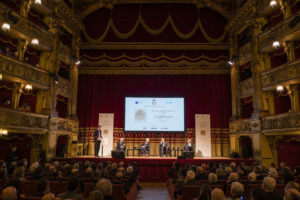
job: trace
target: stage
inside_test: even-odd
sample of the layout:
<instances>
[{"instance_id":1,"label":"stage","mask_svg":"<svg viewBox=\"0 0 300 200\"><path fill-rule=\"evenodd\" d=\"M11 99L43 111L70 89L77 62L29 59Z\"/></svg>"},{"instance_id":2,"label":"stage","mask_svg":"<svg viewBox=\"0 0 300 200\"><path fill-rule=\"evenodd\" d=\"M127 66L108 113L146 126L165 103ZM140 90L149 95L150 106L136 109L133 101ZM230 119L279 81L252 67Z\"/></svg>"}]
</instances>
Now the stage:
<instances>
[{"instance_id":1,"label":"stage","mask_svg":"<svg viewBox=\"0 0 300 200\"><path fill-rule=\"evenodd\" d=\"M254 161L247 159L235 159L227 157L202 157L191 159L178 159L175 157L156 157L152 156L148 157L134 157L130 156L123 159L117 159L110 157L105 157L83 156L78 156L66 159L61 160L70 160L83 161L88 160L91 162L102 162L104 161L117 162L117 163L122 161L126 164L131 163L136 163L138 167L141 182L166 182L167 176L169 171L172 166L173 162L175 161L179 162L181 166L187 163L196 164L220 162L227 163L234 162L239 163L243 162L247 163L251 163Z\"/></svg>"}]
</instances>

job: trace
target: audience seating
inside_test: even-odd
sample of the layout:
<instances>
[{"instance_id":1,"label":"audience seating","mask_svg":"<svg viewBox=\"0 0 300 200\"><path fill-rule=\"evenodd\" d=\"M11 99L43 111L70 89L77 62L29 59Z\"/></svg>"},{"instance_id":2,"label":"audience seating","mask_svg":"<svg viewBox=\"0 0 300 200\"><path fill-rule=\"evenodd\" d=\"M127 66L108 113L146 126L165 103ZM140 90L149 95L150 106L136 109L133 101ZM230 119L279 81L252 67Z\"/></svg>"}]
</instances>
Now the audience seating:
<instances>
[{"instance_id":1,"label":"audience seating","mask_svg":"<svg viewBox=\"0 0 300 200\"><path fill-rule=\"evenodd\" d=\"M200 189L201 185L184 185L182 189L182 193L181 198L183 200L191 200L199 196L200 192Z\"/></svg>"},{"instance_id":2,"label":"audience seating","mask_svg":"<svg viewBox=\"0 0 300 200\"><path fill-rule=\"evenodd\" d=\"M275 193L280 196L283 197L285 192L284 190L285 188L285 184L277 184L275 189L274 192Z\"/></svg>"}]
</instances>

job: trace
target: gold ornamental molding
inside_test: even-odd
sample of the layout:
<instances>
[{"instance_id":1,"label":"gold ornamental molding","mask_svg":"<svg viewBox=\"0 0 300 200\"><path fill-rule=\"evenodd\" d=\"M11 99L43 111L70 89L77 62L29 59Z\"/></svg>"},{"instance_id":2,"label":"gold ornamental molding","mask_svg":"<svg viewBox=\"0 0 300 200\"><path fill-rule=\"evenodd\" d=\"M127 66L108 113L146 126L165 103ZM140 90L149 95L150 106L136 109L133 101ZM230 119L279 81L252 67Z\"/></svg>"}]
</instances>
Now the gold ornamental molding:
<instances>
[{"instance_id":1,"label":"gold ornamental molding","mask_svg":"<svg viewBox=\"0 0 300 200\"><path fill-rule=\"evenodd\" d=\"M240 92L240 98L245 98L251 96L253 96L255 93L254 81L253 77L247 79L243 81L242 80L239 84L238 82L238 89Z\"/></svg>"},{"instance_id":2,"label":"gold ornamental molding","mask_svg":"<svg viewBox=\"0 0 300 200\"><path fill-rule=\"evenodd\" d=\"M300 82L300 60L297 60L297 61L290 63L281 66L262 73L261 74L261 82L262 90L265 91L275 90L278 84L286 86L291 84L295 84Z\"/></svg>"},{"instance_id":3,"label":"gold ornamental molding","mask_svg":"<svg viewBox=\"0 0 300 200\"><path fill-rule=\"evenodd\" d=\"M208 7L218 12L224 16L227 20L230 19L231 15L231 11L232 9L230 4L223 1L200 0L85 0L83 1L78 1L77 9L78 17L81 21L89 14L101 8L112 9L114 8L114 5L123 4L192 4L196 6L198 8Z\"/></svg>"},{"instance_id":4,"label":"gold ornamental molding","mask_svg":"<svg viewBox=\"0 0 300 200\"><path fill-rule=\"evenodd\" d=\"M63 78L59 77L58 79L58 83L56 85L56 93L65 97L71 97L72 92L71 88L72 86L71 82Z\"/></svg>"},{"instance_id":5,"label":"gold ornamental molding","mask_svg":"<svg viewBox=\"0 0 300 200\"><path fill-rule=\"evenodd\" d=\"M58 49L57 47L58 53L58 57L63 61L68 64L71 64L73 55L72 56L72 52L71 48L70 48L62 43L60 40L58 43Z\"/></svg>"},{"instance_id":6,"label":"gold ornamental molding","mask_svg":"<svg viewBox=\"0 0 300 200\"><path fill-rule=\"evenodd\" d=\"M248 133L259 133L261 129L261 123L259 118L255 118L257 119L243 119L231 122L230 121L229 127L230 125L230 134Z\"/></svg>"},{"instance_id":7,"label":"gold ornamental molding","mask_svg":"<svg viewBox=\"0 0 300 200\"><path fill-rule=\"evenodd\" d=\"M300 16L300 12L298 14L285 20L268 30L262 33L258 36L259 44L260 51L263 52L274 51L274 49L272 46L273 40L277 40L281 43L282 43L288 40L292 40L298 38L300 34L300 23L297 23L294 27L290 27L290 25L289 25L295 18Z\"/></svg>"},{"instance_id":8,"label":"gold ornamental molding","mask_svg":"<svg viewBox=\"0 0 300 200\"><path fill-rule=\"evenodd\" d=\"M295 134L300 135L300 113L294 112L289 112L291 113L287 113L271 116L267 116L262 118L262 132L267 135L277 134L280 133L283 135L293 135Z\"/></svg>"},{"instance_id":9,"label":"gold ornamental molding","mask_svg":"<svg viewBox=\"0 0 300 200\"><path fill-rule=\"evenodd\" d=\"M55 36L43 28L38 26L27 19L19 15L14 12L11 12L12 16L16 19L16 23L10 23L11 28L10 29L10 34L12 34L16 36L17 37L30 41L36 37L39 41L39 48L41 48L41 50L51 50L52 45L54 37ZM0 7L5 9L1 10L0 11L0 24L4 23L5 22L10 22L6 14L10 9L6 6L1 3L0 2Z\"/></svg>"},{"instance_id":10,"label":"gold ornamental molding","mask_svg":"<svg viewBox=\"0 0 300 200\"><path fill-rule=\"evenodd\" d=\"M36 114L34 113L29 113L15 110L3 108L0 108L0 124L1 128L4 128L9 130L9 131L25 133L45 134L48 130L48 128L49 120L47 115Z\"/></svg>"},{"instance_id":11,"label":"gold ornamental molding","mask_svg":"<svg viewBox=\"0 0 300 200\"><path fill-rule=\"evenodd\" d=\"M81 49L90 49L111 50L228 50L229 48L229 43L169 43L149 42L144 43L142 42L131 43L123 42L101 42L97 43L91 42L83 42L81 45Z\"/></svg>"},{"instance_id":12,"label":"gold ornamental molding","mask_svg":"<svg viewBox=\"0 0 300 200\"><path fill-rule=\"evenodd\" d=\"M64 134L77 134L79 129L79 125L78 121L73 120L69 119L59 118L51 117L53 118L50 118L49 128L51 132L55 132L59 134L59 133Z\"/></svg>"},{"instance_id":13,"label":"gold ornamental molding","mask_svg":"<svg viewBox=\"0 0 300 200\"><path fill-rule=\"evenodd\" d=\"M7 57L5 56L0 54L0 72L3 74L4 78L14 81L18 82L27 83L31 83L34 87L42 89L48 89L49 87L49 83L50 79L49 75L46 71L41 69L14 59L15 58Z\"/></svg>"},{"instance_id":14,"label":"gold ornamental molding","mask_svg":"<svg viewBox=\"0 0 300 200\"><path fill-rule=\"evenodd\" d=\"M252 52L251 43L249 42L242 47L238 49L239 58L238 59L238 64L241 66L251 61L252 59Z\"/></svg>"}]
</instances>

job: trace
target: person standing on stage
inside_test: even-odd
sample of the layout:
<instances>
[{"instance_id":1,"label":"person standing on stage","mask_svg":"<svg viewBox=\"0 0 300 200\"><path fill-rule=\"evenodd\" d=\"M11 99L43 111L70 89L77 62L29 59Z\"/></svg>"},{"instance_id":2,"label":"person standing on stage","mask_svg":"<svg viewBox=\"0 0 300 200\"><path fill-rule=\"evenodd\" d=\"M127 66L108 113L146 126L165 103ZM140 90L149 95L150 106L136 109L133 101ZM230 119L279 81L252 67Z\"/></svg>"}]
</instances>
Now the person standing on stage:
<instances>
[{"instance_id":1,"label":"person standing on stage","mask_svg":"<svg viewBox=\"0 0 300 200\"><path fill-rule=\"evenodd\" d=\"M100 146L102 138L102 134L101 125L97 126L99 127L94 131L94 137L95 149L94 147L95 152L95 156L97 157L99 156L98 153L99 155Z\"/></svg>"},{"instance_id":2,"label":"person standing on stage","mask_svg":"<svg viewBox=\"0 0 300 200\"><path fill-rule=\"evenodd\" d=\"M159 150L160 156L167 155L169 154L169 148L168 144L165 140L165 138L162 138L162 139L159 146Z\"/></svg>"},{"instance_id":3,"label":"person standing on stage","mask_svg":"<svg viewBox=\"0 0 300 200\"><path fill-rule=\"evenodd\" d=\"M188 139L186 144L183 149L183 151L194 151L194 149L190 139Z\"/></svg>"},{"instance_id":4,"label":"person standing on stage","mask_svg":"<svg viewBox=\"0 0 300 200\"><path fill-rule=\"evenodd\" d=\"M119 142L117 142L117 151L126 151L126 145L123 138L122 139L121 137Z\"/></svg>"},{"instance_id":5,"label":"person standing on stage","mask_svg":"<svg viewBox=\"0 0 300 200\"><path fill-rule=\"evenodd\" d=\"M147 156L151 155L150 154L150 147L149 138L146 138L146 141L141 145L140 150L140 155L141 153L146 155Z\"/></svg>"}]
</instances>

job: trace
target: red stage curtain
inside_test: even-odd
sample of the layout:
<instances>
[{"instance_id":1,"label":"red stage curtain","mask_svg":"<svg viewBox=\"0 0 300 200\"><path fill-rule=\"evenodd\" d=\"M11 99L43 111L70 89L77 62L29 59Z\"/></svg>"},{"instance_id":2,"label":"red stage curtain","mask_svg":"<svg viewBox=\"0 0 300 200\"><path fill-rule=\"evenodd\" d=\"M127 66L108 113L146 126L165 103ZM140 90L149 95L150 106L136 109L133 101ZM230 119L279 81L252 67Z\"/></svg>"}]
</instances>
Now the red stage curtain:
<instances>
[{"instance_id":1,"label":"red stage curtain","mask_svg":"<svg viewBox=\"0 0 300 200\"><path fill-rule=\"evenodd\" d=\"M241 99L241 103L242 111L241 109L242 113L240 114L242 114L242 118L250 118L254 110L253 105L253 97L251 96L246 98Z\"/></svg>"},{"instance_id":2,"label":"red stage curtain","mask_svg":"<svg viewBox=\"0 0 300 200\"><path fill-rule=\"evenodd\" d=\"M78 114L80 123L80 127L96 127L98 122L98 114L104 112L115 113L115 117L114 121L115 127L124 128L124 96L153 96L172 97L181 96L185 97L186 105L186 128L195 128L195 122L194 115L197 113L204 113L211 114L211 124L212 128L228 128L228 122L231 115L231 104L230 75L224 75L80 75L78 89Z\"/></svg>"},{"instance_id":3,"label":"red stage curtain","mask_svg":"<svg viewBox=\"0 0 300 200\"><path fill-rule=\"evenodd\" d=\"M36 99L37 101L36 94L34 93L22 93L20 97L19 103L19 107L22 107L22 105L27 104L30 106L30 112L35 112L36 110ZM25 109L24 111L26 111Z\"/></svg>"},{"instance_id":4,"label":"red stage curtain","mask_svg":"<svg viewBox=\"0 0 300 200\"><path fill-rule=\"evenodd\" d=\"M282 65L286 63L287 63L287 56L284 51L284 48L281 48L277 50L276 51L271 53L270 58L271 56L271 68L274 68Z\"/></svg>"},{"instance_id":5,"label":"red stage curtain","mask_svg":"<svg viewBox=\"0 0 300 200\"><path fill-rule=\"evenodd\" d=\"M287 91L283 91L285 92L277 93L276 92L274 100L275 108L275 114L279 114L288 112L291 108L291 103L289 95L288 96Z\"/></svg>"},{"instance_id":6,"label":"red stage curtain","mask_svg":"<svg viewBox=\"0 0 300 200\"><path fill-rule=\"evenodd\" d=\"M56 101L57 100L56 110L58 113L59 117L66 118L68 109L67 106L68 108L68 98L64 97L60 95L57 95Z\"/></svg>"},{"instance_id":7,"label":"red stage curtain","mask_svg":"<svg viewBox=\"0 0 300 200\"><path fill-rule=\"evenodd\" d=\"M286 165L292 168L292 169L300 165L299 153L300 151L300 142L290 140L292 139L290 138L285 138L283 139L288 141L282 141L278 143L277 147L278 159L278 166L279 166L281 162L285 162L288 164ZM299 141L299 138L298 139Z\"/></svg>"}]
</instances>

